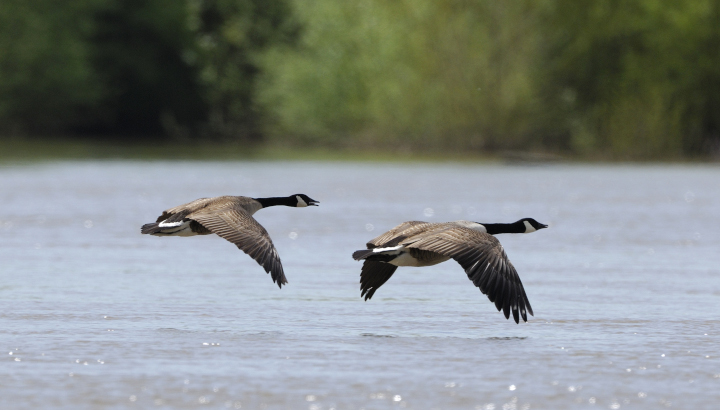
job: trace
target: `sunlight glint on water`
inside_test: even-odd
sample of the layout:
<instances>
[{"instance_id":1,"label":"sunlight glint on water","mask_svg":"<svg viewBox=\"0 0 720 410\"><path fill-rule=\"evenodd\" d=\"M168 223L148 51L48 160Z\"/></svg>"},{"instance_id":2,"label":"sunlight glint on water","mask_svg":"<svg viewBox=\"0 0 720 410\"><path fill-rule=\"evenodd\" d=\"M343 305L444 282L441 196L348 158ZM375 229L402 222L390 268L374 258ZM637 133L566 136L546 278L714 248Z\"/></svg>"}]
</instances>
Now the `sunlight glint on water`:
<instances>
[{"instance_id":1,"label":"sunlight glint on water","mask_svg":"<svg viewBox=\"0 0 720 410\"><path fill-rule=\"evenodd\" d=\"M720 401L720 262L719 191L720 169L710 166L504 166L187 162L66 162L37 165L13 165L0 168L0 330L0 346L5 349L0 408L272 408L341 409L374 408L458 409L705 408ZM452 261L428 268L402 268L367 302L361 301L358 281L360 265L349 256L375 236L405 220L509 222L529 216L551 227L529 235L504 235L499 238L522 279L536 315L520 326L504 319ZM161 238L139 235L140 225L154 220L162 210L207 195L283 196L302 192L321 202L319 207L296 209L278 207L260 211L255 217L270 233L281 256L289 284L280 291L256 263L219 237Z\"/></svg>"}]
</instances>

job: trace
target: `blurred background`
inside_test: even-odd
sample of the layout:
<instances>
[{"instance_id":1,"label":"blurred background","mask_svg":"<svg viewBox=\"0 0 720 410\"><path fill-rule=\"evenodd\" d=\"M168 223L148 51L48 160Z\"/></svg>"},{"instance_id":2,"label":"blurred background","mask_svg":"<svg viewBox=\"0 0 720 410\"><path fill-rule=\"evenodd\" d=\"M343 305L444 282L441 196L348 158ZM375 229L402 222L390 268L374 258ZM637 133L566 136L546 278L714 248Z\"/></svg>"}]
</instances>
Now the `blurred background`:
<instances>
[{"instance_id":1,"label":"blurred background","mask_svg":"<svg viewBox=\"0 0 720 410\"><path fill-rule=\"evenodd\" d=\"M325 0L78 0L69 3L45 0L4 0L0 5L0 146L5 156L46 151L58 154L69 146L122 146L121 155L132 156L154 145L160 157L181 145L196 153L211 145L240 156L258 149L325 149L333 152L467 154L479 156L515 152L610 160L707 159L720 157L720 0L655 0L609 1L572 0L512 1L421 0L392 2L365 0L342 2Z\"/></svg>"},{"instance_id":2,"label":"blurred background","mask_svg":"<svg viewBox=\"0 0 720 410\"><path fill-rule=\"evenodd\" d=\"M0 5L0 348L6 349L0 372L0 409L238 408L251 409L579 409L581 404L613 409L714 408L720 400L720 263L720 225L720 0L398 0L1 0ZM453 261L422 269L400 269L368 303L361 300L358 281L361 265L350 257L369 240L405 220L511 222L530 216L550 227L532 235L506 235L499 238L522 279L536 315L521 326L505 319ZM256 263L222 238L155 238L138 232L164 210L198 198L232 194L256 197L284 196L303 192L322 204L317 208L273 207L255 215L273 239L291 284L279 290Z\"/></svg>"}]
</instances>

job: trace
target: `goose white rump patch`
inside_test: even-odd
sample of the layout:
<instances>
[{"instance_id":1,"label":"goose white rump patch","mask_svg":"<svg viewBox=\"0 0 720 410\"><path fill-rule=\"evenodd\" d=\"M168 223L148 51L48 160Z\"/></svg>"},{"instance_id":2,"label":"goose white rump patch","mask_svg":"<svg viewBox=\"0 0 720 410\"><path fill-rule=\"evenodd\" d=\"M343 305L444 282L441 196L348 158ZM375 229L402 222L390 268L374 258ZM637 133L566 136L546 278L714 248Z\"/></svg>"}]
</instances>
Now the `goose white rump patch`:
<instances>
[{"instance_id":1,"label":"goose white rump patch","mask_svg":"<svg viewBox=\"0 0 720 410\"><path fill-rule=\"evenodd\" d=\"M182 225L183 223L183 221L179 221L175 222L161 222L157 225L162 228L167 228L178 227Z\"/></svg>"},{"instance_id":2,"label":"goose white rump patch","mask_svg":"<svg viewBox=\"0 0 720 410\"><path fill-rule=\"evenodd\" d=\"M181 221L168 223L164 222L159 223L158 226L163 230L153 235L160 236L194 236L198 234L192 231L190 227L191 220L187 221Z\"/></svg>"},{"instance_id":3,"label":"goose white rump patch","mask_svg":"<svg viewBox=\"0 0 720 410\"><path fill-rule=\"evenodd\" d=\"M405 248L403 245L399 245L394 247L378 248L376 248L372 249L373 253L380 253L392 255L396 255L401 253L404 249Z\"/></svg>"}]
</instances>

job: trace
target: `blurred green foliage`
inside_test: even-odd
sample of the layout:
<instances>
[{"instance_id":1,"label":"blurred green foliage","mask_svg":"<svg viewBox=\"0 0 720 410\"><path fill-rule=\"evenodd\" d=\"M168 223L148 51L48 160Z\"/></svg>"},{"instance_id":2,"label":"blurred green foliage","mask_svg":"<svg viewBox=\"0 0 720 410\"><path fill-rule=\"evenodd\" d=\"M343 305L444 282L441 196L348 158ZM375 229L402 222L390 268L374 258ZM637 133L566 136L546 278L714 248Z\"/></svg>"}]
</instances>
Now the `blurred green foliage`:
<instances>
[{"instance_id":1,"label":"blurred green foliage","mask_svg":"<svg viewBox=\"0 0 720 410\"><path fill-rule=\"evenodd\" d=\"M298 34L298 27L291 15L290 5L282 0L190 0L191 29L195 35L195 42L198 52L199 80L204 89L209 108L204 135L219 137L223 139L260 140L261 121L263 117L256 104L258 89L256 80L260 72L258 65L262 54L271 47L293 43Z\"/></svg>"},{"instance_id":2,"label":"blurred green foliage","mask_svg":"<svg viewBox=\"0 0 720 410\"><path fill-rule=\"evenodd\" d=\"M297 9L306 31L296 51L276 50L268 54L263 102L275 115L271 130L275 136L293 135L306 140L360 146L386 144L407 149L456 149L539 148L543 143L534 137L537 125L534 119L540 111L536 77L541 36L537 35L539 8L530 2L470 1L404 1L360 0L352 2L310 1Z\"/></svg>"},{"instance_id":3,"label":"blurred green foliage","mask_svg":"<svg viewBox=\"0 0 720 410\"><path fill-rule=\"evenodd\" d=\"M182 2L171 0L103 0L102 7L98 7L91 16L94 26L93 34L87 38L91 63L100 77L106 92L98 102L101 111L89 128L82 130L87 133L132 136L162 135L163 131L176 133L196 127L204 118L208 108L198 81L198 66L189 63L188 57L195 54L194 33L189 29L187 11Z\"/></svg>"},{"instance_id":4,"label":"blurred green foliage","mask_svg":"<svg viewBox=\"0 0 720 410\"><path fill-rule=\"evenodd\" d=\"M544 61L550 77L544 88L554 105L563 106L569 134L569 146L577 151L605 150L617 157L653 157L719 151L720 145L720 0L681 1L665 0L649 0L592 2L567 0L555 0L548 12L547 37L549 46Z\"/></svg>"},{"instance_id":5,"label":"blurred green foliage","mask_svg":"<svg viewBox=\"0 0 720 410\"><path fill-rule=\"evenodd\" d=\"M617 158L654 158L720 152L720 0L643 0L623 1L561 0L475 1L457 0L384 2L377 0L360 0L349 3L314 0L296 8L306 30L297 50L274 50L268 53L263 103L275 116L269 130L277 139L292 135L307 141L355 146L386 145L410 149L547 150Z\"/></svg>"},{"instance_id":6,"label":"blurred green foliage","mask_svg":"<svg viewBox=\"0 0 720 410\"><path fill-rule=\"evenodd\" d=\"M4 0L0 5L0 130L6 134L84 134L103 138L154 137L168 136L175 139L208 138L256 139L259 127L254 102L257 54L275 42L289 41L295 36L288 4L281 0L82 0L68 2L45 0Z\"/></svg>"},{"instance_id":7,"label":"blurred green foliage","mask_svg":"<svg viewBox=\"0 0 720 410\"><path fill-rule=\"evenodd\" d=\"M79 124L93 119L85 117L104 93L103 85L91 64L88 45L85 39L92 33L93 23L89 16L95 6L94 1L76 2L55 2L43 0L4 0L0 5L0 126L6 132L20 133L29 131L52 132L71 124Z\"/></svg>"},{"instance_id":8,"label":"blurred green foliage","mask_svg":"<svg viewBox=\"0 0 720 410\"><path fill-rule=\"evenodd\" d=\"M0 5L0 131L6 135L85 134L104 139L143 136L193 140L268 141L275 144L411 151L495 152L504 150L547 151L610 158L665 158L720 154L720 0L520 0L509 2L490 0L337 1L321 0L78 0L69 3L46 0L4 0Z\"/></svg>"}]
</instances>

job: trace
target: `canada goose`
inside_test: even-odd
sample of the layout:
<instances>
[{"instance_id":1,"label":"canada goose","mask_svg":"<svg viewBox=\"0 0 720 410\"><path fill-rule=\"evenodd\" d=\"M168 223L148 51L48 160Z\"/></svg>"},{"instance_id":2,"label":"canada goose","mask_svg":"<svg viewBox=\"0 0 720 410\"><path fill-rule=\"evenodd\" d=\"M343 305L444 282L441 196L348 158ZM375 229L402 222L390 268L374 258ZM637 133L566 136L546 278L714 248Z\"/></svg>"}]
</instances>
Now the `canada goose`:
<instances>
[{"instance_id":1,"label":"canada goose","mask_svg":"<svg viewBox=\"0 0 720 410\"><path fill-rule=\"evenodd\" d=\"M511 309L516 323L519 323L519 315L527 323L526 311L533 315L532 309L518 275L499 242L493 235L504 233L528 233L548 227L530 218L525 218L511 224L489 224L466 221L459 221L443 223L431 223L416 221L405 222L367 243L367 250L359 250L353 253L354 260L365 260L360 274L361 294L367 300L371 298L377 289L387 281L399 266L430 266L452 259L456 260L464 269L470 280L493 302L499 311L502 309L507 320Z\"/></svg>"},{"instance_id":2,"label":"canada goose","mask_svg":"<svg viewBox=\"0 0 720 410\"><path fill-rule=\"evenodd\" d=\"M287 282L279 256L268 233L251 215L263 208L281 205L293 207L317 206L318 202L303 194L297 194L286 197L254 198L239 196L223 196L211 198L202 198L164 211L155 223L149 223L142 226L141 233L159 236L184 236L205 235L214 233L236 245L240 249L257 261L280 287Z\"/></svg>"}]
</instances>

